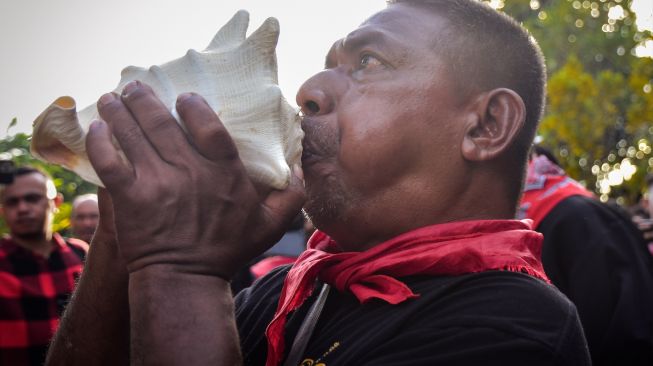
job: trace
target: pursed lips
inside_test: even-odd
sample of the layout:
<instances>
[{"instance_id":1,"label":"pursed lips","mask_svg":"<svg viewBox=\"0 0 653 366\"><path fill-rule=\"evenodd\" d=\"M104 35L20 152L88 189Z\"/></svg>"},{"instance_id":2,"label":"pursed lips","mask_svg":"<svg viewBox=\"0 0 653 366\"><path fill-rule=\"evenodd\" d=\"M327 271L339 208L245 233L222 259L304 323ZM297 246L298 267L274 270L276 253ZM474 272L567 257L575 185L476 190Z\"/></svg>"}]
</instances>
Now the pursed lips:
<instances>
[{"instance_id":1,"label":"pursed lips","mask_svg":"<svg viewBox=\"0 0 653 366\"><path fill-rule=\"evenodd\" d=\"M302 121L302 128L304 132L304 138L302 142L303 151L302 154L302 163L304 167L324 160L334 155L332 152L333 148L333 142L328 140L329 134L327 130L327 125L323 122L318 121L310 117L304 117Z\"/></svg>"}]
</instances>

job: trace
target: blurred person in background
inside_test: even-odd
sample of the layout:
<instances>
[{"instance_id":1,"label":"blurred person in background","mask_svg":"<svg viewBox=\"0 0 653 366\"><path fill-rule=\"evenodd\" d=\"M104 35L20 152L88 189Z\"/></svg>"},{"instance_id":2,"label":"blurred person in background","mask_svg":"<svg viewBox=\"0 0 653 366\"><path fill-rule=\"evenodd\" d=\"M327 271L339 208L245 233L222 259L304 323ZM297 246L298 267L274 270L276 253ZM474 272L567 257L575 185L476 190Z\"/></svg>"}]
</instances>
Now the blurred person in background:
<instances>
[{"instance_id":1,"label":"blurred person in background","mask_svg":"<svg viewBox=\"0 0 653 366\"><path fill-rule=\"evenodd\" d=\"M72 208L70 220L73 237L80 239L89 244L98 224L100 215L98 205L97 194L85 194L75 197L72 203Z\"/></svg>"},{"instance_id":2,"label":"blurred person in background","mask_svg":"<svg viewBox=\"0 0 653 366\"><path fill-rule=\"evenodd\" d=\"M653 269L650 258L644 249L643 238L626 214L616 208L598 201L593 194L567 175L551 152L541 146L534 146L519 211L520 218L529 218L534 221L533 227L544 235L542 250L542 260L545 272L553 283L576 305L583 326L594 365L653 365Z\"/></svg>"},{"instance_id":3,"label":"blurred person in background","mask_svg":"<svg viewBox=\"0 0 653 366\"><path fill-rule=\"evenodd\" d=\"M52 221L55 210L62 202L51 179L42 171L29 167L18 167L13 174L13 182L0 187L1 214L10 230L10 234L0 239L0 365L43 365L48 345L83 267L83 261L88 248L87 243L74 239L64 239L58 234L52 232Z\"/></svg>"}]
</instances>

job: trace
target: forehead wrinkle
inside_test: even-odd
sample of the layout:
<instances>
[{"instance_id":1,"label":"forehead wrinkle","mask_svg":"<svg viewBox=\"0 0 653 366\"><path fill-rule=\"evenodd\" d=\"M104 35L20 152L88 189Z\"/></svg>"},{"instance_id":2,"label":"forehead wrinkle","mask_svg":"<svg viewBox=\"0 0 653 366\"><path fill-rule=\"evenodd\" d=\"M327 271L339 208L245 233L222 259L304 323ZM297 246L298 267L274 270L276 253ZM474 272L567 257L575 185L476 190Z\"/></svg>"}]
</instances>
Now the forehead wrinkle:
<instances>
[{"instance_id":1,"label":"forehead wrinkle","mask_svg":"<svg viewBox=\"0 0 653 366\"><path fill-rule=\"evenodd\" d=\"M360 49L372 44L377 50L387 53L398 61L402 60L408 52L408 47L394 37L383 30L371 29L366 26L363 26L355 30L350 33L344 38L335 42L331 48L325 60L325 68L334 67L337 63L337 58L344 54L353 54Z\"/></svg>"}]
</instances>

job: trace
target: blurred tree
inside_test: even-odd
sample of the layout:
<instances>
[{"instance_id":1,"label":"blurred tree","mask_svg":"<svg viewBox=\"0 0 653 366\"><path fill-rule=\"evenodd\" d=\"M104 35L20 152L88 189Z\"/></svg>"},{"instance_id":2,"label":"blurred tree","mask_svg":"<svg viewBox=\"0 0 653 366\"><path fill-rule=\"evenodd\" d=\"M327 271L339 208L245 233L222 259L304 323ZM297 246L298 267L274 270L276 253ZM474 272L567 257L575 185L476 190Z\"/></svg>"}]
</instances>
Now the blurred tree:
<instances>
[{"instance_id":1,"label":"blurred tree","mask_svg":"<svg viewBox=\"0 0 653 366\"><path fill-rule=\"evenodd\" d=\"M70 225L69 218L72 200L75 196L86 193L91 193L96 191L96 186L82 180L79 176L59 166L45 163L32 157L29 152L30 136L23 133L16 133L18 134L8 136L0 141L0 160L12 160L18 166L29 165L37 167L42 169L51 175L57 189L64 197L64 202L59 208L55 216L53 227L55 231L64 232ZM4 234L8 232L5 222L0 217L0 234ZM17 123L15 117L10 124L9 128Z\"/></svg>"},{"instance_id":2,"label":"blurred tree","mask_svg":"<svg viewBox=\"0 0 653 366\"><path fill-rule=\"evenodd\" d=\"M637 29L636 14L631 11L632 0L486 0L490 5L512 15L526 26L538 41L546 58L549 77L547 109L538 133L542 140L541 144L552 149L570 175L598 193L603 201L613 198L624 204L631 204L644 189L644 178L653 165L651 146L653 139L653 58L635 56L637 48L653 38L651 32Z\"/></svg>"}]
</instances>

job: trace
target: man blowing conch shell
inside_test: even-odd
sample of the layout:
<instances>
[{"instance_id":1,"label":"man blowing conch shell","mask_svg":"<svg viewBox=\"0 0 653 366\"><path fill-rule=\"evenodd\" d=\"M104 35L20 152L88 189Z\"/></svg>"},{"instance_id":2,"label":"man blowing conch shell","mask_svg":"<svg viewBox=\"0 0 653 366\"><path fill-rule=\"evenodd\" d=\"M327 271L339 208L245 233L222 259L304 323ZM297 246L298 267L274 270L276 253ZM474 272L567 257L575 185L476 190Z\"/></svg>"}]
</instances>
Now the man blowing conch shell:
<instances>
[{"instance_id":1,"label":"man blowing conch shell","mask_svg":"<svg viewBox=\"0 0 653 366\"><path fill-rule=\"evenodd\" d=\"M543 108L545 76L542 55L526 31L509 18L474 0L394 1L330 47L324 69L305 82L296 97L304 113L302 170L296 167L287 189L259 195L240 161L238 151L218 117L199 95L181 94L175 107L187 126L184 132L147 85L133 81L119 94L106 94L97 102L101 119L90 126L86 147L92 165L107 188L102 194L102 222L91 246L87 267L50 351L50 364L260 365L588 365L589 357L575 307L548 282L540 261L541 236L527 222L513 221L528 152ZM318 228L294 266L278 268L232 300L228 279L242 266L276 242L301 207ZM131 166L125 163L110 140L113 132Z\"/></svg>"}]
</instances>

